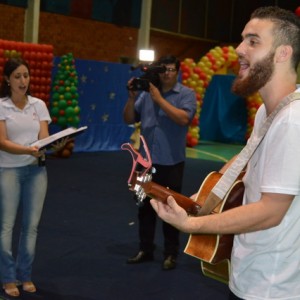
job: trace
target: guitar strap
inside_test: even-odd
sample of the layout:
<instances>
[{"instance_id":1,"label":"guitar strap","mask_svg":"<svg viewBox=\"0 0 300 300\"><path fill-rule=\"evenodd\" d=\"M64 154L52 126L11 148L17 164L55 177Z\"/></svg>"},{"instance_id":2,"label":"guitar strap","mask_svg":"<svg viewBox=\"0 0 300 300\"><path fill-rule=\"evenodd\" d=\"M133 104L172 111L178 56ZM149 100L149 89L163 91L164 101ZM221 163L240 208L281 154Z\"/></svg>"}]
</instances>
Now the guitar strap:
<instances>
[{"instance_id":1,"label":"guitar strap","mask_svg":"<svg viewBox=\"0 0 300 300\"><path fill-rule=\"evenodd\" d=\"M300 93L292 93L286 97L280 102L272 113L268 116L263 125L260 129L257 136L252 134L247 143L230 166L224 173L217 183L208 195L208 196L202 208L201 207L200 215L206 215L211 213L223 200L233 184L238 177L263 139L273 120L277 114L283 107L287 105L291 102L295 100L300 100Z\"/></svg>"}]
</instances>

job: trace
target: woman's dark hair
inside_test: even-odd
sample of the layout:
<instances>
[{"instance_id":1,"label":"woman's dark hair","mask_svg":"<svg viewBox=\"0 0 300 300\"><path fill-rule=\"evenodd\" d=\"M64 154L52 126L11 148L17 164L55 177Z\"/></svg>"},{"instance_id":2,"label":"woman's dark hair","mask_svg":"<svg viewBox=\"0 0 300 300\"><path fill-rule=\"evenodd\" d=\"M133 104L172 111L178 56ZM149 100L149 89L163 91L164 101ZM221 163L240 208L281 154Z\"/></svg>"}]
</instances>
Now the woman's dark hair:
<instances>
[{"instance_id":1,"label":"woman's dark hair","mask_svg":"<svg viewBox=\"0 0 300 300\"><path fill-rule=\"evenodd\" d=\"M169 64L175 64L175 66L178 73L180 66L180 62L175 56L171 55L166 55L168 56L163 56L159 58L158 63L159 65L164 64L164 65Z\"/></svg>"},{"instance_id":2,"label":"woman's dark hair","mask_svg":"<svg viewBox=\"0 0 300 300\"><path fill-rule=\"evenodd\" d=\"M11 89L7 80L10 76L19 66L24 65L28 70L28 71L30 75L30 71L28 63L24 60L20 58L14 58L7 60L7 61L4 66L3 73L3 79L0 88L0 97L10 97L11 95ZM29 86L26 92L27 95L30 95L30 91Z\"/></svg>"}]
</instances>

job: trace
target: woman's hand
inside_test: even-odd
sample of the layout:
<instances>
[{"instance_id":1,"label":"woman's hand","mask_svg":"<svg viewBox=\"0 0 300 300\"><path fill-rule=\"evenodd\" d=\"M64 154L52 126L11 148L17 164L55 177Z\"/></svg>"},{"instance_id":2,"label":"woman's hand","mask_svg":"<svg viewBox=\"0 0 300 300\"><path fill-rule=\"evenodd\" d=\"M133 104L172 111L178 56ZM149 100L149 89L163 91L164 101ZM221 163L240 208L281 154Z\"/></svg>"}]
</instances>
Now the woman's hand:
<instances>
[{"instance_id":1,"label":"woman's hand","mask_svg":"<svg viewBox=\"0 0 300 300\"><path fill-rule=\"evenodd\" d=\"M28 151L29 153L27 154L29 154L37 158L38 158L44 155L46 150L43 150L39 151L39 148L36 146L31 146Z\"/></svg>"}]
</instances>

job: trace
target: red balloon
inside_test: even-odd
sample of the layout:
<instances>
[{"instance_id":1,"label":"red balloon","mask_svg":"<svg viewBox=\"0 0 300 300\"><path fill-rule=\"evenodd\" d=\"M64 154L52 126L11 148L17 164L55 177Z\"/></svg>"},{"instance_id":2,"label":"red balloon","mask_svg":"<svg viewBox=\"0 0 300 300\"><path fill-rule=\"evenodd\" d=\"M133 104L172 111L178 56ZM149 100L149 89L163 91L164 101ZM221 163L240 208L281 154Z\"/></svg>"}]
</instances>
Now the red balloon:
<instances>
[{"instance_id":1,"label":"red balloon","mask_svg":"<svg viewBox=\"0 0 300 300\"><path fill-rule=\"evenodd\" d=\"M218 69L219 68L215 65L212 65L211 68L215 73Z\"/></svg>"},{"instance_id":2,"label":"red balloon","mask_svg":"<svg viewBox=\"0 0 300 300\"><path fill-rule=\"evenodd\" d=\"M295 11L295 14L298 16L300 16L300 6L298 6Z\"/></svg>"},{"instance_id":3,"label":"red balloon","mask_svg":"<svg viewBox=\"0 0 300 300\"><path fill-rule=\"evenodd\" d=\"M182 79L184 80L189 78L190 76L190 74L186 72L183 72L182 75Z\"/></svg>"},{"instance_id":4,"label":"red balloon","mask_svg":"<svg viewBox=\"0 0 300 300\"><path fill-rule=\"evenodd\" d=\"M198 143L198 142L197 138L193 137L192 137L190 141L192 147L196 146Z\"/></svg>"},{"instance_id":5,"label":"red balloon","mask_svg":"<svg viewBox=\"0 0 300 300\"><path fill-rule=\"evenodd\" d=\"M193 72L199 75L203 72L202 71L200 67L194 67L193 70Z\"/></svg>"},{"instance_id":6,"label":"red balloon","mask_svg":"<svg viewBox=\"0 0 300 300\"><path fill-rule=\"evenodd\" d=\"M229 48L225 46L223 47L222 48L222 49L224 53L228 53L229 52Z\"/></svg>"},{"instance_id":7,"label":"red balloon","mask_svg":"<svg viewBox=\"0 0 300 300\"><path fill-rule=\"evenodd\" d=\"M206 80L207 78L207 76L202 70L200 74L199 73L199 78L202 80Z\"/></svg>"},{"instance_id":8,"label":"red balloon","mask_svg":"<svg viewBox=\"0 0 300 300\"><path fill-rule=\"evenodd\" d=\"M199 121L197 116L195 116L192 121L191 124L191 125L196 126L198 125Z\"/></svg>"}]
</instances>

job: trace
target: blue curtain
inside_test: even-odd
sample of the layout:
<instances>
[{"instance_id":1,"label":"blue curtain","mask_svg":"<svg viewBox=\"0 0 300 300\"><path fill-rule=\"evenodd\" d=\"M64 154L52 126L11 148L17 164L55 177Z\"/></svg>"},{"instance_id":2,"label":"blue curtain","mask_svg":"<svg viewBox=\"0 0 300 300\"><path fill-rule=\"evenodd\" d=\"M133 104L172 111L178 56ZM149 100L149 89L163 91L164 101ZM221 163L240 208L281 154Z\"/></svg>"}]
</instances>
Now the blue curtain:
<instances>
[{"instance_id":1,"label":"blue curtain","mask_svg":"<svg viewBox=\"0 0 300 300\"><path fill-rule=\"evenodd\" d=\"M128 80L132 77L136 77L142 75L140 70L131 71L131 65L125 64L104 62L75 59L75 64L78 77L78 86L80 114L80 122L79 126L88 126L87 130L76 138L74 152L119 151L122 144L129 141L134 128L124 123L122 115L123 109L128 97L126 85ZM200 136L201 140L215 141L229 143L244 143L247 124L247 112L244 99L237 97L230 92L231 84L235 76L227 75L214 75L206 91L200 118ZM54 61L53 78L54 79L61 58L56 57ZM49 132L54 133L60 130L56 125L52 124Z\"/></svg>"},{"instance_id":2,"label":"blue curtain","mask_svg":"<svg viewBox=\"0 0 300 300\"><path fill-rule=\"evenodd\" d=\"M235 76L233 75L214 75L206 91L200 117L200 139L227 143L245 143L245 136L247 128L247 110L245 101L246 100L235 95L231 91L231 86Z\"/></svg>"},{"instance_id":3,"label":"blue curtain","mask_svg":"<svg viewBox=\"0 0 300 300\"><path fill-rule=\"evenodd\" d=\"M76 138L74 152L90 152L119 150L123 143L128 142L133 131L132 127L127 125L123 122L122 113L123 109L128 97L128 93L126 87L127 82L134 73L130 69L130 65L124 64L103 62L75 59L75 64L78 77L78 86L80 114L80 122L79 126L88 126L87 130ZM55 76L60 60L58 57L54 59L53 80ZM51 133L61 130L56 125L51 125L50 128Z\"/></svg>"}]
</instances>

